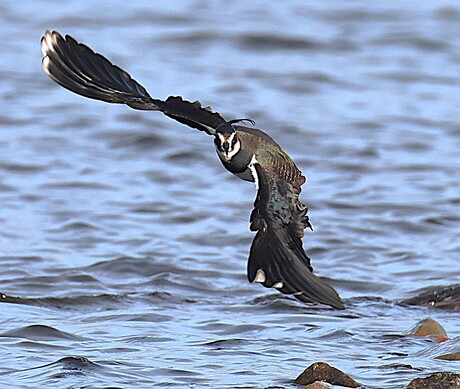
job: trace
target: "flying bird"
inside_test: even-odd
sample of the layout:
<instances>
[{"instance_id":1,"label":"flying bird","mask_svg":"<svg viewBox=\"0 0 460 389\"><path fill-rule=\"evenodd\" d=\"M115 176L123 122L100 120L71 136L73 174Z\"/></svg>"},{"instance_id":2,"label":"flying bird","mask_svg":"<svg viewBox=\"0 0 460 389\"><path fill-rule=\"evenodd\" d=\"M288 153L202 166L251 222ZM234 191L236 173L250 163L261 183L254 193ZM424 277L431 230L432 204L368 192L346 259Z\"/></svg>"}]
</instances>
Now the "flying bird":
<instances>
[{"instance_id":1,"label":"flying bird","mask_svg":"<svg viewBox=\"0 0 460 389\"><path fill-rule=\"evenodd\" d=\"M212 136L218 157L227 170L243 180L256 183L257 193L250 219L250 230L256 233L250 249L247 271L248 280L293 296L303 302L311 304L321 303L337 309L344 309L343 302L335 290L322 279L314 275L310 260L303 249L302 240L305 228L313 229L307 214L308 209L299 199L301 188L306 179L290 157L269 135L258 129L242 125L245 121L255 125L251 119L226 120L218 113L196 101L192 103L179 96L171 96L164 100L152 98L146 90L125 71L91 49L68 35L64 37L56 31L46 31L41 40L41 48L44 56L42 66L47 75L58 84L75 93L86 97L111 103L125 104L134 109L158 111L181 123L204 132Z\"/></svg>"}]
</instances>

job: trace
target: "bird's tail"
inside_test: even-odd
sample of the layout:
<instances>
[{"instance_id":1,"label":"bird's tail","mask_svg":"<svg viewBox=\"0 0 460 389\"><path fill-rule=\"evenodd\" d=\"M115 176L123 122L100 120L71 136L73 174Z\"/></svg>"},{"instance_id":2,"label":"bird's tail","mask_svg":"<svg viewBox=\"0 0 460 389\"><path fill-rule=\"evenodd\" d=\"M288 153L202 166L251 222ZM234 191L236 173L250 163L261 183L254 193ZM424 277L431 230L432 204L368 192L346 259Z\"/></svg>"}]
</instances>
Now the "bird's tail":
<instances>
[{"instance_id":1,"label":"bird's tail","mask_svg":"<svg viewBox=\"0 0 460 389\"><path fill-rule=\"evenodd\" d=\"M329 305L337 309L344 309L343 302L336 291L324 281L312 273L308 258L303 249L300 239L292 240L284 229L275 229L266 228L258 231L251 247L248 265L248 278L250 282L258 282L267 287L272 287L285 294L291 294L301 301L308 303L319 303Z\"/></svg>"},{"instance_id":2,"label":"bird's tail","mask_svg":"<svg viewBox=\"0 0 460 389\"><path fill-rule=\"evenodd\" d=\"M41 47L44 57L42 61L42 66L45 72L57 83L73 92L89 98L115 103L127 104L133 108L154 110L159 109L144 87L137 82L125 71L112 63L101 55L96 53L85 45L80 44L68 35L64 38L56 31L47 31L41 40Z\"/></svg>"}]
</instances>

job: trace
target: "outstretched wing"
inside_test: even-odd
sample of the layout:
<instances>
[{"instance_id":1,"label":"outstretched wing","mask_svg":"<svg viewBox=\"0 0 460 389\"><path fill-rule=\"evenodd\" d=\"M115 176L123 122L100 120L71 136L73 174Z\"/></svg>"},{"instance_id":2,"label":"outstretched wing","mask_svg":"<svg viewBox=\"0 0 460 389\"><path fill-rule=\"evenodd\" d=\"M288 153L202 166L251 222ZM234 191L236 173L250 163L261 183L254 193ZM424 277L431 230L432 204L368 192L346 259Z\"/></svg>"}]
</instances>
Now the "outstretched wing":
<instances>
[{"instance_id":1,"label":"outstretched wing","mask_svg":"<svg viewBox=\"0 0 460 389\"><path fill-rule=\"evenodd\" d=\"M128 73L85 45L78 42L68 34L64 37L56 31L47 31L41 40L41 46L44 57L42 61L42 66L47 75L66 89L86 97L112 103L126 104L134 109L147 110L157 110L182 123L212 135L217 127L226 121L217 112L213 112L209 107L204 108L198 101L190 102L176 96L170 96L165 101L152 98L143 86L134 80Z\"/></svg>"},{"instance_id":2,"label":"outstretched wing","mask_svg":"<svg viewBox=\"0 0 460 389\"><path fill-rule=\"evenodd\" d=\"M294 165L280 171L271 171L254 161L252 167L256 182L258 186L258 191L251 217L250 229L257 232L251 247L248 265L248 278L250 282L258 282L267 287L272 287L286 294L291 294L300 300L307 303L322 303L338 309L344 309L344 305L336 291L321 279L313 274L310 260L304 252L301 239L304 234L304 229L311 226L307 213L307 208L299 201L300 187L306 180Z\"/></svg>"}]
</instances>

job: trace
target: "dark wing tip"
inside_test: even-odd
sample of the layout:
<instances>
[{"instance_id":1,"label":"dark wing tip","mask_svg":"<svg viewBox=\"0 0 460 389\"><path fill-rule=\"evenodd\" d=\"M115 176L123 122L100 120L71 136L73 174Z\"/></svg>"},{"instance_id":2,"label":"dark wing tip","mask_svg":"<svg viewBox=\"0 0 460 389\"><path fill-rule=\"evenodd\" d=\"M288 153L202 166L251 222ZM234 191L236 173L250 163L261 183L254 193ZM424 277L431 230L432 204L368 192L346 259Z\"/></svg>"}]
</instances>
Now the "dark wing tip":
<instances>
[{"instance_id":1,"label":"dark wing tip","mask_svg":"<svg viewBox=\"0 0 460 389\"><path fill-rule=\"evenodd\" d=\"M48 76L63 87L83 96L112 103L126 104L134 108L149 110L158 110L154 100L149 95L145 88L132 78L130 74L114 64L100 54L95 52L89 47L77 41L69 35L63 36L57 31L46 30L40 42L43 55L42 64L43 69Z\"/></svg>"},{"instance_id":2,"label":"dark wing tip","mask_svg":"<svg viewBox=\"0 0 460 389\"><path fill-rule=\"evenodd\" d=\"M42 61L42 68L48 76L63 87L83 96L112 103L122 103L136 109L147 110L160 110L166 115L182 123L210 134L214 134L214 129L226 121L217 112L213 112L210 107L203 107L198 101L190 102L177 96L170 96L164 101L151 98L147 91L125 71L100 54L95 52L89 47L77 41L69 35L62 36L59 32L47 30L41 40L41 47L44 57Z\"/></svg>"}]
</instances>

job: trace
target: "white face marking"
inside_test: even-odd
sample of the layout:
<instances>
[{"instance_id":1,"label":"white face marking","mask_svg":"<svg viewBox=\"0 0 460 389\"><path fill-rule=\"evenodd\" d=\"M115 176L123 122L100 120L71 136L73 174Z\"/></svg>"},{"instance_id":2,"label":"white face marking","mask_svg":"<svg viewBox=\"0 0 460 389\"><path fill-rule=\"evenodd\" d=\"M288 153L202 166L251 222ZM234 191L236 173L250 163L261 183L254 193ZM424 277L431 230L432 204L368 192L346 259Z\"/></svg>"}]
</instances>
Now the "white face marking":
<instances>
[{"instance_id":1,"label":"white face marking","mask_svg":"<svg viewBox=\"0 0 460 389\"><path fill-rule=\"evenodd\" d=\"M262 270L264 269L259 268L256 273L256 275L253 281L251 282L256 283L264 283L266 280L266 276L264 271Z\"/></svg>"},{"instance_id":2,"label":"white face marking","mask_svg":"<svg viewBox=\"0 0 460 389\"><path fill-rule=\"evenodd\" d=\"M255 186L257 191L259 188L259 184L258 175L254 165L259 162L256 159L255 155L253 155L249 164L249 168L253 177Z\"/></svg>"},{"instance_id":3,"label":"white face marking","mask_svg":"<svg viewBox=\"0 0 460 389\"><path fill-rule=\"evenodd\" d=\"M226 140L226 139L223 134L219 133L217 133L217 135L219 138L221 144L224 144Z\"/></svg>"},{"instance_id":4,"label":"white face marking","mask_svg":"<svg viewBox=\"0 0 460 389\"><path fill-rule=\"evenodd\" d=\"M284 285L283 282L278 282L274 284L273 287L274 288L279 289L283 288Z\"/></svg>"},{"instance_id":5,"label":"white face marking","mask_svg":"<svg viewBox=\"0 0 460 389\"><path fill-rule=\"evenodd\" d=\"M230 145L231 145L233 141L236 136L236 132L235 132L233 133L232 133L228 139L229 146ZM239 140L240 139L237 139L237 144Z\"/></svg>"},{"instance_id":6,"label":"white face marking","mask_svg":"<svg viewBox=\"0 0 460 389\"><path fill-rule=\"evenodd\" d=\"M235 145L231 145L236 135L236 133L232 133L227 139L223 134L219 133L216 133L219 138L221 146L222 146L227 143L228 147L228 152L226 153L220 149L216 146L216 150L223 160L228 161L229 161L239 152L241 148L241 144L238 138L236 141Z\"/></svg>"}]
</instances>

